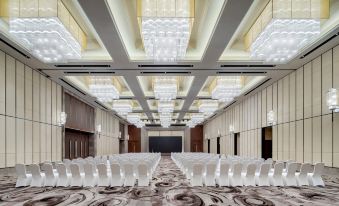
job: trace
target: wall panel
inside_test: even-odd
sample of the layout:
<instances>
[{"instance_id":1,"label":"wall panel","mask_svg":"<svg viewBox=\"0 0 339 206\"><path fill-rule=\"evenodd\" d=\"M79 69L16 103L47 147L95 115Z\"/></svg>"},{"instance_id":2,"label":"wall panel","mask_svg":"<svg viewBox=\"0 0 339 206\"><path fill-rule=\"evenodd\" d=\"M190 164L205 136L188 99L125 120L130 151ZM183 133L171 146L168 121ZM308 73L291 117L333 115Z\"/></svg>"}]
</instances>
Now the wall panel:
<instances>
[{"instance_id":1,"label":"wall panel","mask_svg":"<svg viewBox=\"0 0 339 206\"><path fill-rule=\"evenodd\" d=\"M321 115L322 109L321 100L322 96L321 91L322 93L321 82L321 56L319 56L319 57L313 60L312 63L312 112L313 116L317 116Z\"/></svg>"},{"instance_id":2,"label":"wall panel","mask_svg":"<svg viewBox=\"0 0 339 206\"><path fill-rule=\"evenodd\" d=\"M15 165L16 161L16 121L14 117L11 117L7 116L6 119L6 167L12 167Z\"/></svg>"},{"instance_id":3,"label":"wall panel","mask_svg":"<svg viewBox=\"0 0 339 206\"><path fill-rule=\"evenodd\" d=\"M40 146L40 124L37 122L33 122L33 153L33 163L39 163L40 161L40 151L41 153Z\"/></svg>"},{"instance_id":4,"label":"wall panel","mask_svg":"<svg viewBox=\"0 0 339 206\"><path fill-rule=\"evenodd\" d=\"M289 118L290 120L288 121L295 121L296 117L296 83L296 72L292 72L289 76Z\"/></svg>"},{"instance_id":5,"label":"wall panel","mask_svg":"<svg viewBox=\"0 0 339 206\"><path fill-rule=\"evenodd\" d=\"M266 93L266 89L264 89L263 91L262 89L262 94L261 107L262 105L261 109L262 115L261 114L262 123L262 127L265 127L267 124L267 108Z\"/></svg>"},{"instance_id":6,"label":"wall panel","mask_svg":"<svg viewBox=\"0 0 339 206\"><path fill-rule=\"evenodd\" d=\"M38 72L34 71L33 72L33 120L36 121L40 121L40 76Z\"/></svg>"},{"instance_id":7,"label":"wall panel","mask_svg":"<svg viewBox=\"0 0 339 206\"><path fill-rule=\"evenodd\" d=\"M300 162L304 162L304 133L303 135L304 129L304 125L303 120L298 120L300 121L296 121L296 149L296 161Z\"/></svg>"},{"instance_id":8,"label":"wall panel","mask_svg":"<svg viewBox=\"0 0 339 206\"><path fill-rule=\"evenodd\" d=\"M16 82L15 80L16 76L15 59L8 55L6 55L6 115L14 117L16 112L15 111L15 97L16 99L15 90Z\"/></svg>"},{"instance_id":9,"label":"wall panel","mask_svg":"<svg viewBox=\"0 0 339 206\"><path fill-rule=\"evenodd\" d=\"M277 96L278 94L277 110L276 114L277 116L277 123L279 124L283 122L283 105L284 107L283 100L283 79L282 79L278 81L278 87Z\"/></svg>"},{"instance_id":10,"label":"wall panel","mask_svg":"<svg viewBox=\"0 0 339 206\"><path fill-rule=\"evenodd\" d=\"M278 132L277 130L278 134L277 136L278 140L278 146L277 144L278 152L278 157L277 155L278 160L283 160L283 151L284 143L283 128L283 124L279 124L278 127Z\"/></svg>"},{"instance_id":11,"label":"wall panel","mask_svg":"<svg viewBox=\"0 0 339 206\"><path fill-rule=\"evenodd\" d=\"M278 126L276 125L275 124L272 128L272 159L274 160L278 160Z\"/></svg>"},{"instance_id":12,"label":"wall panel","mask_svg":"<svg viewBox=\"0 0 339 206\"><path fill-rule=\"evenodd\" d=\"M26 66L25 67L25 89L24 87L25 92L24 96L25 98L25 102L24 100L25 106L25 119L32 120L33 118L33 82L32 69Z\"/></svg>"},{"instance_id":13,"label":"wall panel","mask_svg":"<svg viewBox=\"0 0 339 206\"><path fill-rule=\"evenodd\" d=\"M289 89L289 75L283 78L283 122L285 123L289 121L289 96L290 98Z\"/></svg>"},{"instance_id":14,"label":"wall panel","mask_svg":"<svg viewBox=\"0 0 339 206\"><path fill-rule=\"evenodd\" d=\"M322 114L329 114L331 111L328 109L326 99L326 94L329 88L332 88L332 50L330 50L328 51L322 55L322 64L321 68L322 70L321 74L322 82L321 80L322 86L321 84L322 90L321 89L322 96Z\"/></svg>"},{"instance_id":15,"label":"wall panel","mask_svg":"<svg viewBox=\"0 0 339 206\"><path fill-rule=\"evenodd\" d=\"M304 118L308 118L312 116L312 61L304 66Z\"/></svg>"},{"instance_id":16,"label":"wall panel","mask_svg":"<svg viewBox=\"0 0 339 206\"><path fill-rule=\"evenodd\" d=\"M284 123L283 126L283 160L288 161L290 157L289 158L290 149L290 145L289 128L289 123Z\"/></svg>"},{"instance_id":17,"label":"wall panel","mask_svg":"<svg viewBox=\"0 0 339 206\"><path fill-rule=\"evenodd\" d=\"M20 62L16 61L16 88L15 92L16 98L15 104L16 108L16 117L21 118L25 118L25 76L25 72L24 65Z\"/></svg>"},{"instance_id":18,"label":"wall panel","mask_svg":"<svg viewBox=\"0 0 339 206\"><path fill-rule=\"evenodd\" d=\"M16 148L16 163L19 163L24 164L25 162L25 123L23 119L16 119L16 138L15 142Z\"/></svg>"},{"instance_id":19,"label":"wall panel","mask_svg":"<svg viewBox=\"0 0 339 206\"><path fill-rule=\"evenodd\" d=\"M333 48L333 76L332 74L333 80L333 88L339 88L339 46L335 46L337 47Z\"/></svg>"},{"instance_id":20,"label":"wall panel","mask_svg":"<svg viewBox=\"0 0 339 206\"><path fill-rule=\"evenodd\" d=\"M332 166L333 160L332 156L333 152L332 146L333 148L332 129L332 114L329 114L327 115L322 116L322 162L324 162L326 166Z\"/></svg>"},{"instance_id":21,"label":"wall panel","mask_svg":"<svg viewBox=\"0 0 339 206\"><path fill-rule=\"evenodd\" d=\"M313 161L313 157L312 152L313 154L312 147L313 149L312 140L312 118L309 118L304 120L304 162L312 163Z\"/></svg>"},{"instance_id":22,"label":"wall panel","mask_svg":"<svg viewBox=\"0 0 339 206\"><path fill-rule=\"evenodd\" d=\"M333 155L333 167L339 167L339 146L338 148L339 142L339 113L334 113L333 122Z\"/></svg>"},{"instance_id":23,"label":"wall panel","mask_svg":"<svg viewBox=\"0 0 339 206\"><path fill-rule=\"evenodd\" d=\"M28 120L25 120L25 143L24 147L25 145L24 151L25 149L25 164L32 164L33 152L33 122Z\"/></svg>"},{"instance_id":24,"label":"wall panel","mask_svg":"<svg viewBox=\"0 0 339 206\"><path fill-rule=\"evenodd\" d=\"M5 94L6 88L6 56L4 52L0 51L0 114L5 114L6 112L6 106L5 108L6 102L6 92ZM1 165L1 160L0 163Z\"/></svg>"},{"instance_id":25,"label":"wall panel","mask_svg":"<svg viewBox=\"0 0 339 206\"><path fill-rule=\"evenodd\" d=\"M290 122L289 135L289 159L292 160L296 160L296 128L295 130L296 126L296 122Z\"/></svg>"},{"instance_id":26,"label":"wall panel","mask_svg":"<svg viewBox=\"0 0 339 206\"><path fill-rule=\"evenodd\" d=\"M5 116L1 115L0 116L0 168L2 168L6 167L6 128L6 120Z\"/></svg>"},{"instance_id":27,"label":"wall panel","mask_svg":"<svg viewBox=\"0 0 339 206\"><path fill-rule=\"evenodd\" d=\"M313 163L321 162L322 161L321 154L322 154L321 149L322 140L321 129L321 116L317 116L312 119L312 138L313 144L312 142L313 148L312 147L313 157Z\"/></svg>"},{"instance_id":28,"label":"wall panel","mask_svg":"<svg viewBox=\"0 0 339 206\"><path fill-rule=\"evenodd\" d=\"M303 74L303 66L296 71L296 97L299 97L297 98L296 99L296 120L300 120L303 119L304 113L303 114L304 109L303 104L304 106L303 99L304 95L303 80L304 79Z\"/></svg>"}]
</instances>

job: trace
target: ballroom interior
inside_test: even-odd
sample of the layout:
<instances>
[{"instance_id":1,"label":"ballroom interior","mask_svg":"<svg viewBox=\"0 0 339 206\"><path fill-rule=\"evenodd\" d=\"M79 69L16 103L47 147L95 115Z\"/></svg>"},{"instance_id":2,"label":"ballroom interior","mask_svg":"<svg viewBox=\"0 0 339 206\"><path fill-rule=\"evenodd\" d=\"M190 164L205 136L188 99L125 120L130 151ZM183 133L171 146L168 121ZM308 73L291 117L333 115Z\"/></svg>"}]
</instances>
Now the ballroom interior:
<instances>
[{"instance_id":1,"label":"ballroom interior","mask_svg":"<svg viewBox=\"0 0 339 206\"><path fill-rule=\"evenodd\" d=\"M339 183L339 0L92 0L0 0L0 205L256 205L338 205Z\"/></svg>"}]
</instances>

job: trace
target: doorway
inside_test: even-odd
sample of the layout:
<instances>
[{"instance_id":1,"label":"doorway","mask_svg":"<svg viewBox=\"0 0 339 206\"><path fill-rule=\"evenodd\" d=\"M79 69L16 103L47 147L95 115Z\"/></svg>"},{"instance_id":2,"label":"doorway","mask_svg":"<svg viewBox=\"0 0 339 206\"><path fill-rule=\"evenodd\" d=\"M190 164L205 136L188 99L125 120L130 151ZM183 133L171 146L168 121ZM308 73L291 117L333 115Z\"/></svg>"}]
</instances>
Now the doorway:
<instances>
[{"instance_id":1,"label":"doorway","mask_svg":"<svg viewBox=\"0 0 339 206\"><path fill-rule=\"evenodd\" d=\"M208 139L208 153L210 153L210 139Z\"/></svg>"},{"instance_id":2,"label":"doorway","mask_svg":"<svg viewBox=\"0 0 339 206\"><path fill-rule=\"evenodd\" d=\"M262 150L261 152L262 158L268 159L266 158L272 158L272 127L264 127L266 128L262 128Z\"/></svg>"},{"instance_id":3,"label":"doorway","mask_svg":"<svg viewBox=\"0 0 339 206\"><path fill-rule=\"evenodd\" d=\"M81 157L81 158L85 158L89 156L89 142L90 134L89 134L85 132L73 131L69 129L65 129L65 158L70 159L75 159Z\"/></svg>"},{"instance_id":4,"label":"doorway","mask_svg":"<svg viewBox=\"0 0 339 206\"><path fill-rule=\"evenodd\" d=\"M217 137L217 154L220 154L220 137Z\"/></svg>"},{"instance_id":5,"label":"doorway","mask_svg":"<svg viewBox=\"0 0 339 206\"><path fill-rule=\"evenodd\" d=\"M239 155L240 149L240 133L234 133L234 155Z\"/></svg>"}]
</instances>

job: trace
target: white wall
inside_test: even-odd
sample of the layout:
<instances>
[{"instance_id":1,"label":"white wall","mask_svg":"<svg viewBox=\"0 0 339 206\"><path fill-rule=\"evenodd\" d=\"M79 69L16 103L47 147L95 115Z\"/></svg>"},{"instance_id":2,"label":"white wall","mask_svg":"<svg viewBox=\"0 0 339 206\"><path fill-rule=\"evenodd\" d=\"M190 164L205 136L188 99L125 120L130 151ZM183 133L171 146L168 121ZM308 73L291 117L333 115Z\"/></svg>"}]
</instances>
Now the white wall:
<instances>
[{"instance_id":1,"label":"white wall","mask_svg":"<svg viewBox=\"0 0 339 206\"><path fill-rule=\"evenodd\" d=\"M311 61L300 68L281 79L271 85L239 102L228 109L223 113L204 125L204 134L208 136L211 140L211 152L216 153L216 143L217 131L220 130L221 142L221 153L228 154L233 154L233 138L229 131L229 125L233 125L236 133L240 132L240 154L244 156L260 157L261 153L261 128L268 126L267 121L267 112L271 110L275 111L277 118L277 124L273 126L273 158L276 160L285 160L292 159L302 162L323 162L328 166L339 167L339 124L339 113L332 114L328 109L326 105L326 93L329 88L339 88L339 45ZM204 142L204 151L207 152L207 139Z\"/></svg>"}]
</instances>

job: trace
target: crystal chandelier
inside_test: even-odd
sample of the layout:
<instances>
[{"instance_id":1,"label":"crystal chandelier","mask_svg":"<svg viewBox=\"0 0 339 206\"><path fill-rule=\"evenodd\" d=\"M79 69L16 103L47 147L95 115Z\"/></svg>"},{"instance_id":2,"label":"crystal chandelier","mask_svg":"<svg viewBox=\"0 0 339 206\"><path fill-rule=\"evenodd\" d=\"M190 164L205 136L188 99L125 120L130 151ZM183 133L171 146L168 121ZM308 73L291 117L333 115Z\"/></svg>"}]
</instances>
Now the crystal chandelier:
<instances>
[{"instance_id":1,"label":"crystal chandelier","mask_svg":"<svg viewBox=\"0 0 339 206\"><path fill-rule=\"evenodd\" d=\"M199 124L204 121L204 114L202 113L193 113L191 116L191 122L194 124Z\"/></svg>"},{"instance_id":2,"label":"crystal chandelier","mask_svg":"<svg viewBox=\"0 0 339 206\"><path fill-rule=\"evenodd\" d=\"M215 81L214 87L211 92L212 99L216 99L222 102L226 102L227 103L231 101L237 96L240 94L242 85L241 84L241 78L237 76L233 77L229 77L224 76L226 77L217 77Z\"/></svg>"},{"instance_id":3,"label":"crystal chandelier","mask_svg":"<svg viewBox=\"0 0 339 206\"><path fill-rule=\"evenodd\" d=\"M157 77L154 79L153 86L155 98L160 100L163 101L168 101L176 98L178 90L177 81L176 77Z\"/></svg>"},{"instance_id":4,"label":"crystal chandelier","mask_svg":"<svg viewBox=\"0 0 339 206\"><path fill-rule=\"evenodd\" d=\"M339 90L334 88L331 88L327 93L327 105L329 109L330 110L334 112L339 112Z\"/></svg>"},{"instance_id":5,"label":"crystal chandelier","mask_svg":"<svg viewBox=\"0 0 339 206\"><path fill-rule=\"evenodd\" d=\"M218 108L219 104L218 106L218 101L214 100L202 100L199 106L199 111L200 113L204 113L206 115L210 115L214 113Z\"/></svg>"},{"instance_id":6,"label":"crystal chandelier","mask_svg":"<svg viewBox=\"0 0 339 206\"><path fill-rule=\"evenodd\" d=\"M141 121L140 114L136 113L129 113L127 116L127 121L131 123L132 124L136 124Z\"/></svg>"},{"instance_id":7,"label":"crystal chandelier","mask_svg":"<svg viewBox=\"0 0 339 206\"><path fill-rule=\"evenodd\" d=\"M131 112L132 112L132 105L130 100L114 100L113 103L113 107L112 105L113 110L119 114L120 115L124 116Z\"/></svg>"},{"instance_id":8,"label":"crystal chandelier","mask_svg":"<svg viewBox=\"0 0 339 206\"><path fill-rule=\"evenodd\" d=\"M185 56L189 41L194 19L194 0L138 0L138 16L140 29L145 50L147 57L157 62L174 62L178 60L182 60Z\"/></svg>"},{"instance_id":9,"label":"crystal chandelier","mask_svg":"<svg viewBox=\"0 0 339 206\"><path fill-rule=\"evenodd\" d=\"M159 114L160 120L160 124L161 122L162 127L168 128L170 126L172 119L172 114L170 113L161 113Z\"/></svg>"},{"instance_id":10,"label":"crystal chandelier","mask_svg":"<svg viewBox=\"0 0 339 206\"><path fill-rule=\"evenodd\" d=\"M96 77L91 77L91 82L89 86L89 92L94 96L100 101L103 102L111 102L115 99L119 99L119 92L117 89L113 84L111 77L105 77L100 76Z\"/></svg>"},{"instance_id":11,"label":"crystal chandelier","mask_svg":"<svg viewBox=\"0 0 339 206\"><path fill-rule=\"evenodd\" d=\"M320 27L321 19L329 18L329 1L315 0L290 1L282 0L271 0L266 6L248 32L245 37L245 45L249 51L252 59L259 60L270 63L285 63L291 60L301 52L303 48L313 41L320 33Z\"/></svg>"},{"instance_id":12,"label":"crystal chandelier","mask_svg":"<svg viewBox=\"0 0 339 206\"><path fill-rule=\"evenodd\" d=\"M161 113L172 113L174 110L174 105L173 101L159 101L158 104L158 112Z\"/></svg>"},{"instance_id":13,"label":"crystal chandelier","mask_svg":"<svg viewBox=\"0 0 339 206\"><path fill-rule=\"evenodd\" d=\"M81 59L81 51L86 47L86 36L71 14L60 0L51 0L44 3L33 3L30 1L9 1L9 31L11 35L31 53L37 58L43 62L48 63L52 63L56 62L61 63L65 63L69 60Z\"/></svg>"}]
</instances>

